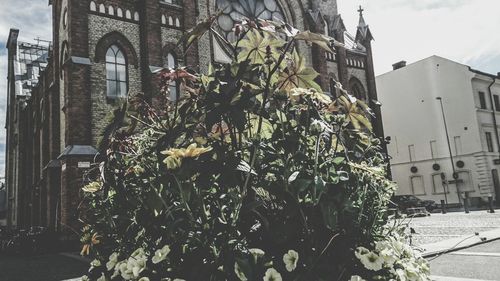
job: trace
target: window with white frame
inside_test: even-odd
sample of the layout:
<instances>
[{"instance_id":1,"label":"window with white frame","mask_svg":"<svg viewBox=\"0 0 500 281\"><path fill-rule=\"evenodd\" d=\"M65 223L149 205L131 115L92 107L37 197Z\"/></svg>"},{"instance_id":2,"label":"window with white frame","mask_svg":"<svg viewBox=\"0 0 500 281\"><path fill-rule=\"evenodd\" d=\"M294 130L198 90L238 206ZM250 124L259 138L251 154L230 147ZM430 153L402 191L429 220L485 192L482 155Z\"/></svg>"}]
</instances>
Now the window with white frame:
<instances>
[{"instance_id":1,"label":"window with white frame","mask_svg":"<svg viewBox=\"0 0 500 281\"><path fill-rule=\"evenodd\" d=\"M421 176L412 176L410 179L411 183L412 193L415 195L422 195L426 194L424 184L423 177Z\"/></svg>"},{"instance_id":2,"label":"window with white frame","mask_svg":"<svg viewBox=\"0 0 500 281\"><path fill-rule=\"evenodd\" d=\"M117 45L113 45L108 48L106 55L106 70L107 92L107 97L113 98L122 97L126 97L128 89L127 68L127 64L126 59L123 53Z\"/></svg>"}]
</instances>

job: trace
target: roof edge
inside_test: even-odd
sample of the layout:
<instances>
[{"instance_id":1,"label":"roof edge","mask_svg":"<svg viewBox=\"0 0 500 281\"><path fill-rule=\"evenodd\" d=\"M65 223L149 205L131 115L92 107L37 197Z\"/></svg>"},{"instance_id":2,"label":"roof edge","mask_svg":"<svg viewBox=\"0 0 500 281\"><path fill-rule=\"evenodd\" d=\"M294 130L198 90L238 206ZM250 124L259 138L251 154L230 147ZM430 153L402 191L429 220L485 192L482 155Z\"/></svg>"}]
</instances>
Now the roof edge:
<instances>
[{"instance_id":1,"label":"roof edge","mask_svg":"<svg viewBox=\"0 0 500 281\"><path fill-rule=\"evenodd\" d=\"M94 157L100 153L92 146L88 145L68 145L63 151L57 158L58 160L70 157L75 157L90 156Z\"/></svg>"},{"instance_id":2,"label":"roof edge","mask_svg":"<svg viewBox=\"0 0 500 281\"><path fill-rule=\"evenodd\" d=\"M19 33L19 29L13 28L11 28L9 32L9 35L6 44L6 48L9 49L13 46L15 46L17 45L17 41Z\"/></svg>"}]
</instances>

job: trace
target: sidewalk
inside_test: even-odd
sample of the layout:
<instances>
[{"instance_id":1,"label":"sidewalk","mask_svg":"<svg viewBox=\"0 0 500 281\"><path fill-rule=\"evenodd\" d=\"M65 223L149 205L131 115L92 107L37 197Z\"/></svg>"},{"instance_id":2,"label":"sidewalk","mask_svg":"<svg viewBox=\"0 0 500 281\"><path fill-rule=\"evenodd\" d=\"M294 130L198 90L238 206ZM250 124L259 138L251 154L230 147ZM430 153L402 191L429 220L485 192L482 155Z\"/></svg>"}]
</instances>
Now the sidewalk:
<instances>
[{"instance_id":1,"label":"sidewalk","mask_svg":"<svg viewBox=\"0 0 500 281\"><path fill-rule=\"evenodd\" d=\"M481 244L486 243L500 239L500 228L498 228L493 230L482 232L475 233L468 235L461 236L456 238L448 239L443 241L427 244L420 246L423 250L423 256L427 258L449 252L459 250Z\"/></svg>"},{"instance_id":2,"label":"sidewalk","mask_svg":"<svg viewBox=\"0 0 500 281\"><path fill-rule=\"evenodd\" d=\"M500 210L497 210L496 213L488 213L483 210L478 211L473 211L468 214L461 212L450 212L446 214L435 213L427 217L411 218L407 219L408 226L414 229L414 233L412 236L412 245L421 246L431 244L451 239L464 239L464 236L470 236L477 232L482 233L494 230L500 228Z\"/></svg>"}]
</instances>

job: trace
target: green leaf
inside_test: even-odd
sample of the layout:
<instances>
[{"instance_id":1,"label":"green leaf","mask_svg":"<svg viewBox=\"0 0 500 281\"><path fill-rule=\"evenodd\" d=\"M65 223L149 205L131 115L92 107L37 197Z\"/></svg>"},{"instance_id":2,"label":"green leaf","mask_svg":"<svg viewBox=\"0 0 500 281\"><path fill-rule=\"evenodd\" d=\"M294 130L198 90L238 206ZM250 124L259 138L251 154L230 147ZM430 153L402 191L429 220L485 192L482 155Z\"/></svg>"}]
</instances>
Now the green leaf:
<instances>
[{"instance_id":1,"label":"green leaf","mask_svg":"<svg viewBox=\"0 0 500 281\"><path fill-rule=\"evenodd\" d=\"M299 175L300 171L294 171L296 172L292 173L288 179L288 183L291 183L296 180L297 176Z\"/></svg>"},{"instance_id":2,"label":"green leaf","mask_svg":"<svg viewBox=\"0 0 500 281\"><path fill-rule=\"evenodd\" d=\"M341 181L345 181L349 180L349 174L345 171L338 171L337 173L339 177L339 178Z\"/></svg>"},{"instance_id":3,"label":"green leaf","mask_svg":"<svg viewBox=\"0 0 500 281\"><path fill-rule=\"evenodd\" d=\"M198 24L193 28L187 31L182 37L179 41L178 44L179 45L183 43L185 44L185 50L187 51L189 48L194 42L196 40L205 34L210 29L212 25L222 12L221 10L219 13L208 18Z\"/></svg>"},{"instance_id":4,"label":"green leaf","mask_svg":"<svg viewBox=\"0 0 500 281\"><path fill-rule=\"evenodd\" d=\"M241 161L238 165L236 169L237 170L247 173L251 172L251 174L256 175L258 175L257 174L253 168L252 170L250 166L246 161L242 160Z\"/></svg>"},{"instance_id":5,"label":"green leaf","mask_svg":"<svg viewBox=\"0 0 500 281\"><path fill-rule=\"evenodd\" d=\"M259 136L261 140L262 139L271 139L274 131L274 128L271 123L268 119L262 117L262 128ZM250 124L251 128L250 128L252 136L255 138L257 135L258 126L260 117L259 116L254 114L250 114Z\"/></svg>"},{"instance_id":6,"label":"green leaf","mask_svg":"<svg viewBox=\"0 0 500 281\"><path fill-rule=\"evenodd\" d=\"M345 157L337 157L333 159L333 163L337 165L339 165L345 161Z\"/></svg>"},{"instance_id":7,"label":"green leaf","mask_svg":"<svg viewBox=\"0 0 500 281\"><path fill-rule=\"evenodd\" d=\"M297 40L302 40L313 43L317 45L325 50L329 52L334 52L334 49L330 46L332 46L331 43L334 42L334 38L321 34L310 32L312 31L302 31L304 32L299 32L294 38Z\"/></svg>"},{"instance_id":8,"label":"green leaf","mask_svg":"<svg viewBox=\"0 0 500 281\"><path fill-rule=\"evenodd\" d=\"M367 118L366 113L363 108L364 108L362 101L358 100L351 101L346 96L340 96L337 101L340 106L342 110L346 115L346 118L349 123L351 123L354 128L360 130L358 129L366 128L371 131L372 127L371 121Z\"/></svg>"},{"instance_id":9,"label":"green leaf","mask_svg":"<svg viewBox=\"0 0 500 281\"><path fill-rule=\"evenodd\" d=\"M279 55L278 48L284 45L284 41L271 34L267 32L262 32L262 33L255 29L253 29L248 32L247 37L240 42L239 47L241 47L241 51L238 55L238 61L245 61L248 59L253 64L263 64L266 60L267 53L267 49L270 48L270 56L276 59Z\"/></svg>"},{"instance_id":10,"label":"green leaf","mask_svg":"<svg viewBox=\"0 0 500 281\"><path fill-rule=\"evenodd\" d=\"M316 176L314 180L315 185L315 189L320 192L323 192L325 189L325 182L322 178L321 176Z\"/></svg>"},{"instance_id":11,"label":"green leaf","mask_svg":"<svg viewBox=\"0 0 500 281\"><path fill-rule=\"evenodd\" d=\"M278 81L280 90L290 91L295 88L304 88L308 89L311 88L315 89L319 92L323 92L320 85L314 81L319 74L312 68L306 66L305 59L296 52L294 52L293 57L286 69L280 73L280 77Z\"/></svg>"},{"instance_id":12,"label":"green leaf","mask_svg":"<svg viewBox=\"0 0 500 281\"><path fill-rule=\"evenodd\" d=\"M295 179L297 180L293 181L292 186L296 192L297 193L299 193L303 191L308 189L309 187L313 182L311 179Z\"/></svg>"},{"instance_id":13,"label":"green leaf","mask_svg":"<svg viewBox=\"0 0 500 281\"><path fill-rule=\"evenodd\" d=\"M148 207L152 210L155 216L158 216L161 212L166 203L164 201L158 193L153 187L147 194L146 197L146 203Z\"/></svg>"},{"instance_id":14,"label":"green leaf","mask_svg":"<svg viewBox=\"0 0 500 281\"><path fill-rule=\"evenodd\" d=\"M333 231L337 230L338 218L338 212L334 203L332 199L328 199L326 200L321 200L320 205L323 220L327 227Z\"/></svg>"}]
</instances>

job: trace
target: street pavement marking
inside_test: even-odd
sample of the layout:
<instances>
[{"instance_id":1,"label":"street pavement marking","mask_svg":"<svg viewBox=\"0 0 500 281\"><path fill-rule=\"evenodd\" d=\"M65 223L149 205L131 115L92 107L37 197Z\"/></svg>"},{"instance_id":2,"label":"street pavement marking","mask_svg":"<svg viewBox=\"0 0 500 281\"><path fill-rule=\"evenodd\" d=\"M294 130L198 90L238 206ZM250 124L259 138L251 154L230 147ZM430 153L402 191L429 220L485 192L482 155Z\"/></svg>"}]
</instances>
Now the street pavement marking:
<instances>
[{"instance_id":1,"label":"street pavement marking","mask_svg":"<svg viewBox=\"0 0 500 281\"><path fill-rule=\"evenodd\" d=\"M474 256L481 256L496 257L500 257L500 253L482 252L474 252L462 251L458 251L456 252L450 252L449 254L453 255L457 255Z\"/></svg>"},{"instance_id":2,"label":"street pavement marking","mask_svg":"<svg viewBox=\"0 0 500 281\"><path fill-rule=\"evenodd\" d=\"M473 256L481 256L496 257L500 257L500 253L479 252L477 252L459 251L455 252L452 252L448 254L454 255L458 255Z\"/></svg>"},{"instance_id":3,"label":"street pavement marking","mask_svg":"<svg viewBox=\"0 0 500 281\"><path fill-rule=\"evenodd\" d=\"M438 276L431 276L431 280L434 281L493 281L495 280L491 280L475 279L469 279L456 277Z\"/></svg>"},{"instance_id":4,"label":"street pavement marking","mask_svg":"<svg viewBox=\"0 0 500 281\"><path fill-rule=\"evenodd\" d=\"M420 234L416 233L418 234L412 234L413 237L419 236L420 237L452 237L461 237L464 235L462 234Z\"/></svg>"}]
</instances>

